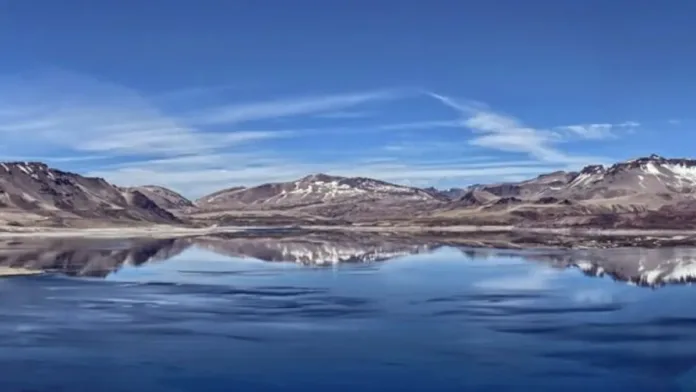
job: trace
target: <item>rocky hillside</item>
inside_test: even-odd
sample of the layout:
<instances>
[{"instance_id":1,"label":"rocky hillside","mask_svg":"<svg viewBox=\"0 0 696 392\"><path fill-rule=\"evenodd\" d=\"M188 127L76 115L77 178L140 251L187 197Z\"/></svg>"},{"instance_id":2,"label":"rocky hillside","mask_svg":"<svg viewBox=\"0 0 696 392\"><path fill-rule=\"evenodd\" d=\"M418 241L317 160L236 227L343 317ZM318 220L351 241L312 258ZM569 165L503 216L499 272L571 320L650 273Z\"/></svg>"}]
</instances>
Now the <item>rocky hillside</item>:
<instances>
[{"instance_id":1,"label":"rocky hillside","mask_svg":"<svg viewBox=\"0 0 696 392\"><path fill-rule=\"evenodd\" d=\"M121 189L100 178L92 178L51 168L40 162L8 162L0 164L0 212L6 216L31 215L37 220L51 220L59 225L68 220L94 219L113 222L120 221L139 221L157 223L173 223L179 220L137 189Z\"/></svg>"},{"instance_id":2,"label":"rocky hillside","mask_svg":"<svg viewBox=\"0 0 696 392\"><path fill-rule=\"evenodd\" d=\"M590 165L577 172L556 171L518 182L478 184L467 187L442 190L431 188L422 189L397 185L373 179L341 177L322 174L311 175L292 182L263 184L258 186L230 188L201 198L195 203L198 211L230 211L250 213L281 214L290 220L294 216L313 216L353 223L388 222L411 220L428 224L487 224L555 226L578 226L657 228L671 227L679 222L680 227L696 227L696 197L696 160L680 159L668 159L655 155L617 163L610 166ZM234 223L237 218L226 215L225 223Z\"/></svg>"},{"instance_id":3,"label":"rocky hillside","mask_svg":"<svg viewBox=\"0 0 696 392\"><path fill-rule=\"evenodd\" d=\"M233 188L202 197L195 202L199 209L212 211L233 210L285 210L292 209L306 213L332 217L365 216L401 209L402 211L408 207L425 210L448 202L447 198L433 194L422 189L397 185L378 180L358 177L349 178L322 174L313 174L292 182L272 183L246 188Z\"/></svg>"},{"instance_id":4,"label":"rocky hillside","mask_svg":"<svg viewBox=\"0 0 696 392\"><path fill-rule=\"evenodd\" d=\"M542 175L530 180L514 183L506 183L472 186L467 191L476 190L483 191L502 198L513 197L526 200L533 200L545 197L552 197L575 200L606 199L636 195L692 194L696 191L696 160L678 159L668 159L655 155L614 164L608 167L600 165L590 165L577 172L568 172L560 171Z\"/></svg>"},{"instance_id":5,"label":"rocky hillside","mask_svg":"<svg viewBox=\"0 0 696 392\"><path fill-rule=\"evenodd\" d=\"M578 199L590 199L619 197L633 195L664 195L668 194L691 195L696 191L696 160L678 159L668 159L655 155L628 161L615 164L607 168L600 166L587 166L560 192L567 196Z\"/></svg>"},{"instance_id":6,"label":"rocky hillside","mask_svg":"<svg viewBox=\"0 0 696 392\"><path fill-rule=\"evenodd\" d=\"M398 185L370 178L333 176L325 174L310 175L294 181L225 189L203 197L193 203L180 194L159 186L120 188L98 178L91 178L50 168L39 162L16 162L0 164L0 224L68 226L133 222L156 223L180 223L182 219L199 225L348 224L372 224L389 225L406 222L435 226L457 224L539 226L587 226L609 228L696 228L696 160L666 158L653 155L607 166L590 165L577 172L557 171L519 182L481 184L441 191L431 188L423 189Z\"/></svg>"},{"instance_id":7,"label":"rocky hillside","mask_svg":"<svg viewBox=\"0 0 696 392\"><path fill-rule=\"evenodd\" d=\"M241 187L233 188L202 197L196 203L199 208L228 208L238 206L252 206L276 208L281 207L294 207L314 204L363 199L377 199L419 201L437 200L439 198L422 189L397 185L373 179L356 177L352 178L326 175L327 174L315 174L307 176L295 181L280 183L270 183L248 188Z\"/></svg>"},{"instance_id":8,"label":"rocky hillside","mask_svg":"<svg viewBox=\"0 0 696 392\"><path fill-rule=\"evenodd\" d=\"M146 196L160 207L169 210L177 210L185 208L190 208L194 207L194 203L180 194L164 187L153 185L148 185L142 186L124 188L125 191L138 191Z\"/></svg>"},{"instance_id":9,"label":"rocky hillside","mask_svg":"<svg viewBox=\"0 0 696 392\"><path fill-rule=\"evenodd\" d=\"M433 215L437 219L451 218L461 223L479 223L533 225L619 227L642 228L696 228L696 160L682 159L669 159L654 155L618 163L607 167L596 165L587 166L578 172L554 172L521 182L471 186L463 196L449 204Z\"/></svg>"},{"instance_id":10,"label":"rocky hillside","mask_svg":"<svg viewBox=\"0 0 696 392\"><path fill-rule=\"evenodd\" d=\"M471 188L452 188L441 190L443 189L438 189L434 187L427 187L429 188L424 188L424 190L440 198L446 198L450 200L456 200L460 198L466 194Z\"/></svg>"}]
</instances>

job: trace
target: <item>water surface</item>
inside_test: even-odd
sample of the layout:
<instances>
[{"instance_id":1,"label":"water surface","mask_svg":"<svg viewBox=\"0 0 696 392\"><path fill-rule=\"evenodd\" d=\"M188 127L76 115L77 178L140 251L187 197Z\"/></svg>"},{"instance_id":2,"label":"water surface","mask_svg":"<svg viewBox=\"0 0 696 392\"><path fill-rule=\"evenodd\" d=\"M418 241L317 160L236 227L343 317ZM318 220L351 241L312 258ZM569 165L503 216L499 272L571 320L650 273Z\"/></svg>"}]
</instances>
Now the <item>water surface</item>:
<instances>
[{"instance_id":1,"label":"water surface","mask_svg":"<svg viewBox=\"0 0 696 392\"><path fill-rule=\"evenodd\" d=\"M260 238L232 240L159 240L155 241L23 243L0 252L0 265L49 268L53 274L0 280L0 391L281 391L296 390L426 391L600 390L665 391L694 390L696 358L696 297L689 273L696 251L692 249L577 251L505 251L462 249L434 244L397 241L362 242L351 239L299 239Z\"/></svg>"}]
</instances>

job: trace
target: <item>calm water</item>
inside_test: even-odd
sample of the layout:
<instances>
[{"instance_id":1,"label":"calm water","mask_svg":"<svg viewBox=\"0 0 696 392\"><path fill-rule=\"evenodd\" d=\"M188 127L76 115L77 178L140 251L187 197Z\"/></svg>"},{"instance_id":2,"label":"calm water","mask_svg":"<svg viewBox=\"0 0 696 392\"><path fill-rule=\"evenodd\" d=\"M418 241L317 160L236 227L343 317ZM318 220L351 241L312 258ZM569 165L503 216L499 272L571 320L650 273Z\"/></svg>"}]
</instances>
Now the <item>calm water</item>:
<instances>
[{"instance_id":1,"label":"calm water","mask_svg":"<svg viewBox=\"0 0 696 392\"><path fill-rule=\"evenodd\" d=\"M571 390L696 391L696 288L668 281L685 274L696 250L643 251L634 249L575 255L477 251L417 245L398 249L363 249L352 244L346 248L322 244L319 250L266 241L261 252L257 243L243 252L240 243L225 252L209 244L167 245L163 256L158 244L139 257L127 252L129 244L118 246L116 266L104 261L104 252L77 250L5 257L5 263L60 259L66 273L0 280L0 391L149 391L444 391ZM660 288L643 287L623 281L624 263L611 272L612 262L641 263L657 258L657 265L670 264L669 274L641 271L651 283L668 283ZM262 261L251 256L267 259L286 259L296 262ZM348 262L318 266L325 260Z\"/></svg>"}]
</instances>

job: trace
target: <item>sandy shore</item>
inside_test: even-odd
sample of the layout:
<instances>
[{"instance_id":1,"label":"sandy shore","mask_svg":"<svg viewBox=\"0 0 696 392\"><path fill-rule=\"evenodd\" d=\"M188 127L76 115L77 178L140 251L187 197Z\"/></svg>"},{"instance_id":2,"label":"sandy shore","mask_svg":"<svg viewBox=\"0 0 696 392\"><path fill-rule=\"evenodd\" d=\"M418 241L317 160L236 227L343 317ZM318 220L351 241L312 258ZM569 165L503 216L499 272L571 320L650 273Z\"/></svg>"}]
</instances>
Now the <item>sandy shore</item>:
<instances>
[{"instance_id":1,"label":"sandy shore","mask_svg":"<svg viewBox=\"0 0 696 392\"><path fill-rule=\"evenodd\" d=\"M665 238L686 237L696 236L696 230L650 230L628 229L597 229L575 228L520 228L512 226L449 226L431 227L410 225L398 226L293 226L236 226L193 228L161 225L157 226L126 228L122 227L77 229L65 228L34 228L0 227L0 238L17 238L21 237L44 238L78 237L87 238L174 238L178 237L211 235L225 233L240 233L258 230L272 230L295 229L314 231L339 232L367 232L417 234L421 233L433 235L439 233L450 235L473 233L479 234L486 233L517 233L547 235L593 237L644 237L649 236Z\"/></svg>"},{"instance_id":2,"label":"sandy shore","mask_svg":"<svg viewBox=\"0 0 696 392\"><path fill-rule=\"evenodd\" d=\"M38 270L34 270L22 268L18 268L4 267L0 266L0 277L16 276L35 275L43 273L42 271Z\"/></svg>"},{"instance_id":3,"label":"sandy shore","mask_svg":"<svg viewBox=\"0 0 696 392\"><path fill-rule=\"evenodd\" d=\"M216 228L190 228L171 226L153 226L151 227L142 227L126 228L122 227L108 228L89 228L83 229L61 228L0 228L0 238L21 238L25 237L38 238L52 238L71 237L94 238L132 238L136 237L155 238L172 238L186 236L191 236L212 234L221 230ZM223 232L236 232L242 229L231 227L222 229Z\"/></svg>"}]
</instances>

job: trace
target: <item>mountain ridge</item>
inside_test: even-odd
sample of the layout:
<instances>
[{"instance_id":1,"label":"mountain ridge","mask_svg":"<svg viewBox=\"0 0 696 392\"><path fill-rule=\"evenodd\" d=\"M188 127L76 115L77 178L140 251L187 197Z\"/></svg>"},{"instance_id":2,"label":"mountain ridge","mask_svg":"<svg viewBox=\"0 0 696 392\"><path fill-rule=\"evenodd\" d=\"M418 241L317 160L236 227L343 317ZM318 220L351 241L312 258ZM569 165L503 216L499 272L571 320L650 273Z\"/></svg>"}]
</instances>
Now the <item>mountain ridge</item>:
<instances>
[{"instance_id":1,"label":"mountain ridge","mask_svg":"<svg viewBox=\"0 0 696 392\"><path fill-rule=\"evenodd\" d=\"M608 165L587 165L578 171L554 171L521 181L474 185L443 190L412 187L364 177L347 177L321 173L310 174L297 180L223 189L192 201L165 187L154 185L119 187L102 178L88 177L51 168L42 162L0 162L0 209L9 224L13 217L23 217L19 225L69 225L81 221L164 223L169 224L250 224L261 218L265 225L274 222L306 222L389 225L404 222L430 226L462 224L466 225L577 226L644 228L657 227L696 228L696 159L666 158L655 154Z\"/></svg>"},{"instance_id":2,"label":"mountain ridge","mask_svg":"<svg viewBox=\"0 0 696 392\"><path fill-rule=\"evenodd\" d=\"M15 162L0 162L0 210L5 218L10 217L13 223L16 219L52 225L63 225L66 221L77 222L84 220L100 221L112 223L127 222L166 223L180 223L181 221L170 212L160 207L144 194L136 189L123 189L111 184L101 177L87 177L74 173L51 168L43 162Z\"/></svg>"},{"instance_id":3,"label":"mountain ridge","mask_svg":"<svg viewBox=\"0 0 696 392\"><path fill-rule=\"evenodd\" d=\"M423 189L394 184L375 179L363 177L346 177L317 173L308 175L293 181L285 182L268 183L250 187L234 187L205 196L196 201L196 207L203 211L245 210L280 211L294 210L305 214L336 218L349 216L358 218L373 214L382 215L387 212L397 210L406 206L429 208L449 201L446 197L429 193Z\"/></svg>"}]
</instances>

